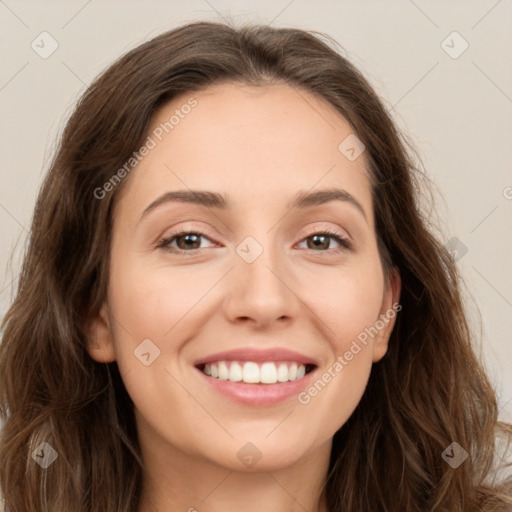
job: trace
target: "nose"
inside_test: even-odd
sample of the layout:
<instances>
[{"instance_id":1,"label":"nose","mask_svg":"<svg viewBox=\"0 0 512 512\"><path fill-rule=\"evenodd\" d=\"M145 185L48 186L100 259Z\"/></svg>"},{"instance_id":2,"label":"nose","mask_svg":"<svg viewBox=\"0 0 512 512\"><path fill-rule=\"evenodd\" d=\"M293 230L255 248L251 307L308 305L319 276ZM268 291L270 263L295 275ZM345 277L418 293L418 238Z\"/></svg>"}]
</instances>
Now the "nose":
<instances>
[{"instance_id":1,"label":"nose","mask_svg":"<svg viewBox=\"0 0 512 512\"><path fill-rule=\"evenodd\" d=\"M224 313L230 322L250 324L253 328L264 329L274 326L288 325L296 317L300 308L300 301L293 285L293 277L283 258L278 255L276 250L264 247L261 255L253 262L249 263L235 253L235 261L234 268L227 277L227 291L225 300L223 304Z\"/></svg>"}]
</instances>

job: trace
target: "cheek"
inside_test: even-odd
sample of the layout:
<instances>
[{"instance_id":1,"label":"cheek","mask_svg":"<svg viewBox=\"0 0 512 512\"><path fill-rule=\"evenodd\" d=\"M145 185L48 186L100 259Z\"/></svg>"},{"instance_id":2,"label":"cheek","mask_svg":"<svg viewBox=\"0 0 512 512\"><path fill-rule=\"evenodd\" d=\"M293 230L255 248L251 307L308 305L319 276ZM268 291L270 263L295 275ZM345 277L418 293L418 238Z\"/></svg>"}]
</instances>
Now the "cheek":
<instances>
[{"instance_id":1,"label":"cheek","mask_svg":"<svg viewBox=\"0 0 512 512\"><path fill-rule=\"evenodd\" d=\"M330 341L331 346L338 353L344 353L357 336L373 325L378 318L382 305L384 286L382 272L378 263L354 268L347 268L316 274L314 281L314 287L304 281L301 293L305 303L315 312L326 338Z\"/></svg>"},{"instance_id":2,"label":"cheek","mask_svg":"<svg viewBox=\"0 0 512 512\"><path fill-rule=\"evenodd\" d=\"M166 345L172 341L171 331L188 323L189 319L188 313L196 307L203 296L215 282L214 278L203 273L191 271L191 267L171 270L142 268L138 265L124 264L112 273L110 299L112 308L123 321L125 331L129 332L135 341L141 338L153 338L158 341L166 337Z\"/></svg>"},{"instance_id":3,"label":"cheek","mask_svg":"<svg viewBox=\"0 0 512 512\"><path fill-rule=\"evenodd\" d=\"M171 271L163 269L150 269L128 257L123 260L118 257L119 265L111 269L110 279L109 300L112 318L113 338L118 366L132 399L136 402L138 394L143 402L145 398L142 394L157 396L159 383L170 376L164 370L174 371L177 356L182 348L193 335L194 329L202 323L197 319L206 303L200 299L215 283L215 276L191 271L191 267Z\"/></svg>"},{"instance_id":4,"label":"cheek","mask_svg":"<svg viewBox=\"0 0 512 512\"><path fill-rule=\"evenodd\" d=\"M169 436L168 425L173 425L173 435L176 439L187 440L189 426L186 421L176 421L174 410L180 410L184 417L196 418L202 412L187 392L178 382L183 382L176 363L180 352L200 326L205 304L201 299L218 279L211 275L193 272L191 268L171 271L143 268L128 259L111 271L109 297L114 327L113 331L117 363L126 389L135 405L136 413L142 418L150 419L153 427L157 429L162 437ZM189 448L194 449L193 443Z\"/></svg>"},{"instance_id":5,"label":"cheek","mask_svg":"<svg viewBox=\"0 0 512 512\"><path fill-rule=\"evenodd\" d=\"M334 432L344 424L356 408L366 388L372 365L372 328L379 317L383 294L383 277L379 265L367 266L364 272L353 269L343 269L333 278L332 273L323 277L319 275L315 280L315 287L303 288L303 295L306 304L313 309L318 320L317 325L322 331L329 345L328 358L324 361L315 381L299 397L300 403L319 417L325 418L324 427L329 431Z\"/></svg>"}]
</instances>

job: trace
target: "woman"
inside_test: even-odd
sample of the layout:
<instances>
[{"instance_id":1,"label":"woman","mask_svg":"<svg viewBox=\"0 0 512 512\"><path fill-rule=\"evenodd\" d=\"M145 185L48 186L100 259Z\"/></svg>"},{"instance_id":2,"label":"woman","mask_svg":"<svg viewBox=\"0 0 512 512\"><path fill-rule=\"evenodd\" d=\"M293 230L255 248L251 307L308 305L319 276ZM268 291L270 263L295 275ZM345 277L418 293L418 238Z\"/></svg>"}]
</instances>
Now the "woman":
<instances>
[{"instance_id":1,"label":"woman","mask_svg":"<svg viewBox=\"0 0 512 512\"><path fill-rule=\"evenodd\" d=\"M261 26L236 29L221 24L195 23L167 32L129 52L97 79L80 100L67 126L38 200L16 299L6 316L0 354L0 401L3 420L0 483L10 511L161 511L165 510L458 511L506 510L512 504L511 483L490 481L497 461L493 450L498 429L509 436L510 426L498 423L496 397L474 353L459 291L459 278L453 259L429 231L418 205L418 177L405 143L382 104L362 75L343 57L312 33Z\"/></svg>"}]
</instances>

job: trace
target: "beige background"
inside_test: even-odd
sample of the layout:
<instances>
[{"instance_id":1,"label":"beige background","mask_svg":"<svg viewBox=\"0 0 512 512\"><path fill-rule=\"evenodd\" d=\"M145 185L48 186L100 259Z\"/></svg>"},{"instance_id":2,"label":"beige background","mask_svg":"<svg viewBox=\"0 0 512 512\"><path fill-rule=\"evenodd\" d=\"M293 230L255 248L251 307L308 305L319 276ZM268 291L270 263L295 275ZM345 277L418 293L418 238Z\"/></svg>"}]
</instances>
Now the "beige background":
<instances>
[{"instance_id":1,"label":"beige background","mask_svg":"<svg viewBox=\"0 0 512 512\"><path fill-rule=\"evenodd\" d=\"M458 263L483 320L483 355L499 395L502 418L512 420L512 274L509 267L512 261L512 59L512 4L510 0L431 2L417 0L385 1L326 1L286 0L239 2L219 0L124 2L94 0L51 2L0 0L0 108L2 119L0 126L1 161L0 174L0 317L4 315L11 300L19 269L20 256L28 230L36 195L58 135L78 96L96 75L121 54L162 31L190 21L230 19L236 23L255 22L317 30L329 34L345 47L347 56L364 72L392 110L400 126L410 135L439 190L438 207L445 242L456 236L468 250ZM44 60L30 46L39 43L44 30L59 44L55 52ZM458 56L467 41L467 50Z\"/></svg>"}]
</instances>

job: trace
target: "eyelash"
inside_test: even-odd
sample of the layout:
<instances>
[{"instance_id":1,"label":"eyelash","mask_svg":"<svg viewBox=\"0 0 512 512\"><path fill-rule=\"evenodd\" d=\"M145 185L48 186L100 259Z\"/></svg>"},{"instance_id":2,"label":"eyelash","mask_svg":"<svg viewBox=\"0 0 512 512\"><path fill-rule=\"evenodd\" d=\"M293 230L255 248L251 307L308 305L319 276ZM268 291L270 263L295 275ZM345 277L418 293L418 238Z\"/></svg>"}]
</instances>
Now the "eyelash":
<instances>
[{"instance_id":1,"label":"eyelash","mask_svg":"<svg viewBox=\"0 0 512 512\"><path fill-rule=\"evenodd\" d=\"M324 251L317 251L313 249L306 249L310 251L321 255L326 252L330 251L337 253L352 249L352 242L342 234L334 230L324 229L324 230L312 232L300 241L300 243L316 235L323 235L333 239L339 243L340 247L333 249L328 249ZM196 231L180 231L178 232L172 233L168 236L160 240L157 247L174 253L183 254L187 253L196 254L200 249L185 250L174 248L170 248L169 245L171 243L176 239L184 235L192 234L209 239L211 241L208 236L203 233Z\"/></svg>"}]
</instances>

